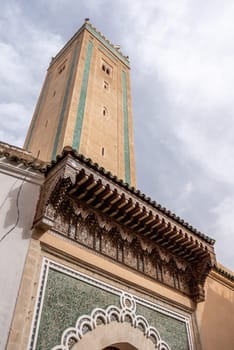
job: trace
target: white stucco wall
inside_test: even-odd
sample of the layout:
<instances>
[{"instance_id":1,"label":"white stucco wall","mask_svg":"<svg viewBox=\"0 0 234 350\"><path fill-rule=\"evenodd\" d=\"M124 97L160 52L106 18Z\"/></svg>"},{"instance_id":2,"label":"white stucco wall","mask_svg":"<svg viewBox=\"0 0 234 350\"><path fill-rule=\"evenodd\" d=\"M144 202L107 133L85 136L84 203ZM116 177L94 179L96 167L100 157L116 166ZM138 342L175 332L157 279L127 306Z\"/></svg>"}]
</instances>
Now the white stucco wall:
<instances>
[{"instance_id":1,"label":"white stucco wall","mask_svg":"<svg viewBox=\"0 0 234 350\"><path fill-rule=\"evenodd\" d=\"M34 216L40 188L40 185L43 181L43 174L30 170L19 168L6 161L0 163L0 349L3 350L6 344L17 297L20 285L21 279L30 239L32 223Z\"/></svg>"}]
</instances>

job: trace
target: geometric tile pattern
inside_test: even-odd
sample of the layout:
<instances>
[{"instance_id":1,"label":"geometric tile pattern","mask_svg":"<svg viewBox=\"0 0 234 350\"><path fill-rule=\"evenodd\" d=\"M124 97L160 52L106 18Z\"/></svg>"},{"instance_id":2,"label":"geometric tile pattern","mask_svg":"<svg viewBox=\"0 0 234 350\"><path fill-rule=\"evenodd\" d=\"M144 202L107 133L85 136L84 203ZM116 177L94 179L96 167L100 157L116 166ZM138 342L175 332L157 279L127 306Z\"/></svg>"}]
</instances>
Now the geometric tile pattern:
<instances>
[{"instance_id":1,"label":"geometric tile pattern","mask_svg":"<svg viewBox=\"0 0 234 350\"><path fill-rule=\"evenodd\" d=\"M61 343L61 338L63 333L67 328L75 326L78 319L81 319L83 315L92 315L93 310L98 309L102 309L104 313L114 307L117 310L123 310L123 303L120 296L127 295L121 290L111 286L52 261L45 259L42 269L40 285L35 310L30 342L29 347L30 350L49 350ZM190 330L191 326L190 316L186 317L178 313L173 312L158 305L153 304L135 296L130 296L134 302L134 309L135 314L131 316L132 324L135 328L137 318L140 314L142 320L145 320L145 331L150 328L155 329L158 335L167 345L164 349L179 350L193 350ZM156 335L156 342L161 340Z\"/></svg>"}]
</instances>

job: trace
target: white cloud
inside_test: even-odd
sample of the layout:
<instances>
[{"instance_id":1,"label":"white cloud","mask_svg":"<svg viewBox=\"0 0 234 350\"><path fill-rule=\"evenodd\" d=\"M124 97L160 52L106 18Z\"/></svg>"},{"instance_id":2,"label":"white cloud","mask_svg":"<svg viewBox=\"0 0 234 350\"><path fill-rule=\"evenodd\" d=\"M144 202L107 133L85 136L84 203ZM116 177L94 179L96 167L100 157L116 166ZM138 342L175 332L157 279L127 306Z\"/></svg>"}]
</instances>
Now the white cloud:
<instances>
[{"instance_id":1,"label":"white cloud","mask_svg":"<svg viewBox=\"0 0 234 350\"><path fill-rule=\"evenodd\" d=\"M0 49L1 53L0 60L0 81L1 79L0 93L1 139L6 142L15 143L22 146L26 131L33 113L34 106L48 65L48 57L53 56L62 45L62 40L60 36L40 29L37 25L31 22L30 18L26 16L21 8L15 2L15 6L5 5L4 17L0 19L0 27L2 31L0 38Z\"/></svg>"},{"instance_id":2,"label":"white cloud","mask_svg":"<svg viewBox=\"0 0 234 350\"><path fill-rule=\"evenodd\" d=\"M200 161L204 169L221 181L227 181L234 185L234 161L231 153L234 148L233 134L234 130L233 118L234 72L233 68L234 54L233 36L234 30L234 6L230 1L227 7L209 2L210 6L205 5L205 10L199 18L191 16L191 11L194 7L192 1L157 2L157 6L152 5L151 11L143 3L138 1L133 16L131 23L137 37L137 45L134 41L131 48L132 56L137 49L140 64L147 67L163 84L172 110L166 117L171 125L171 130L178 139L183 143L186 150L195 161ZM139 22L133 19L140 17L140 22L144 30L139 30L138 26ZM155 21L151 21L152 13L156 14ZM127 44L131 45L129 39Z\"/></svg>"},{"instance_id":3,"label":"white cloud","mask_svg":"<svg viewBox=\"0 0 234 350\"><path fill-rule=\"evenodd\" d=\"M0 103L0 116L1 114L0 123L0 140L10 143L14 145L22 145L24 140L24 133L27 126L25 122L25 117L29 115L30 111L24 105L16 103ZM8 135L8 138L5 136Z\"/></svg>"}]
</instances>

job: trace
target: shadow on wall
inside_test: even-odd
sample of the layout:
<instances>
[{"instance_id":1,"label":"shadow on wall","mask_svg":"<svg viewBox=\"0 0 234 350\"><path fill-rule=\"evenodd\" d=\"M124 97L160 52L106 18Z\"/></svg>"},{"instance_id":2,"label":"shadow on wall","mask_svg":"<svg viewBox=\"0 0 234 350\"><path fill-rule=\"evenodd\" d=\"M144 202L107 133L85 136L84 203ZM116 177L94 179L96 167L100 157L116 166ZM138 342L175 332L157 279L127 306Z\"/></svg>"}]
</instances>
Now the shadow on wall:
<instances>
[{"instance_id":1,"label":"shadow on wall","mask_svg":"<svg viewBox=\"0 0 234 350\"><path fill-rule=\"evenodd\" d=\"M2 211L4 214L4 206L6 206L6 211L5 215L2 219L4 231L1 235L0 241L5 240L17 230L17 234L21 233L21 239L29 239L31 235L31 228L33 220L35 213L35 205L36 185L27 182L23 179L18 179L12 184L11 188L1 206Z\"/></svg>"}]
</instances>

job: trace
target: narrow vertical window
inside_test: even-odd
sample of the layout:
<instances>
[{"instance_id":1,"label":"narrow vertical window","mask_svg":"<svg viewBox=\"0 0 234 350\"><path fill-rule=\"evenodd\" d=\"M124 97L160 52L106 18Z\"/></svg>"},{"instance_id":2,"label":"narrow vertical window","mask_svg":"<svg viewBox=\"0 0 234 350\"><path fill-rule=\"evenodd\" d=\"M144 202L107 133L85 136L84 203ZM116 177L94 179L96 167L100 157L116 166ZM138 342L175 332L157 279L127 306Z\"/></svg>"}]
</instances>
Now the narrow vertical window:
<instances>
[{"instance_id":1,"label":"narrow vertical window","mask_svg":"<svg viewBox=\"0 0 234 350\"><path fill-rule=\"evenodd\" d=\"M105 90L109 90L109 85L105 80L103 83L103 87Z\"/></svg>"},{"instance_id":2,"label":"narrow vertical window","mask_svg":"<svg viewBox=\"0 0 234 350\"><path fill-rule=\"evenodd\" d=\"M102 148L102 156L104 156L105 152L105 150L103 146Z\"/></svg>"},{"instance_id":3,"label":"narrow vertical window","mask_svg":"<svg viewBox=\"0 0 234 350\"><path fill-rule=\"evenodd\" d=\"M103 107L102 111L102 115L105 117L109 116L108 115L108 111L106 107Z\"/></svg>"},{"instance_id":4,"label":"narrow vertical window","mask_svg":"<svg viewBox=\"0 0 234 350\"><path fill-rule=\"evenodd\" d=\"M110 77L112 76L112 70L114 69L105 62L102 62L101 67L102 71L107 75Z\"/></svg>"},{"instance_id":5,"label":"narrow vertical window","mask_svg":"<svg viewBox=\"0 0 234 350\"><path fill-rule=\"evenodd\" d=\"M66 66L65 65L64 63L62 66L61 65L58 71L59 75L60 74L64 71Z\"/></svg>"}]
</instances>

